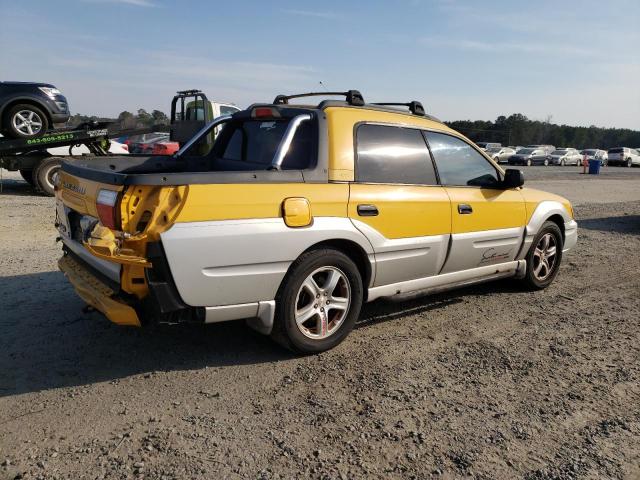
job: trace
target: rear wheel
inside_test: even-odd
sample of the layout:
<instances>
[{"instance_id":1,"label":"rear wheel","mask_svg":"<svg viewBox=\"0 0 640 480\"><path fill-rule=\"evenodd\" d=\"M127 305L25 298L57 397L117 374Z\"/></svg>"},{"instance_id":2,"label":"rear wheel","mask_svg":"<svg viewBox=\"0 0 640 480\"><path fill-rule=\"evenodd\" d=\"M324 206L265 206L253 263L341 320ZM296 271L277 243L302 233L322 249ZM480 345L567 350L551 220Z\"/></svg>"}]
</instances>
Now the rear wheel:
<instances>
[{"instance_id":1,"label":"rear wheel","mask_svg":"<svg viewBox=\"0 0 640 480\"><path fill-rule=\"evenodd\" d=\"M42 160L35 169L33 175L33 179L35 188L42 193L48 196L54 196L54 183L59 172L61 165L62 159L57 157L49 157Z\"/></svg>"},{"instance_id":2,"label":"rear wheel","mask_svg":"<svg viewBox=\"0 0 640 480\"><path fill-rule=\"evenodd\" d=\"M276 299L276 314L273 331L271 337L281 345L293 351L306 354L326 351L338 345L351 331L360 312L363 300L362 278L354 262L342 252L330 249L308 251L295 261L281 286Z\"/></svg>"},{"instance_id":3,"label":"rear wheel","mask_svg":"<svg viewBox=\"0 0 640 480\"><path fill-rule=\"evenodd\" d=\"M531 166L532 164L532 163L531 159L527 159L526 164L527 166Z\"/></svg>"},{"instance_id":4,"label":"rear wheel","mask_svg":"<svg viewBox=\"0 0 640 480\"><path fill-rule=\"evenodd\" d=\"M546 158L545 157L543 164L544 166L548 166L549 164L549 160Z\"/></svg>"},{"instance_id":5,"label":"rear wheel","mask_svg":"<svg viewBox=\"0 0 640 480\"><path fill-rule=\"evenodd\" d=\"M565 159L562 159L561 162L561 166L565 166L566 164L566 163Z\"/></svg>"},{"instance_id":6,"label":"rear wheel","mask_svg":"<svg viewBox=\"0 0 640 480\"><path fill-rule=\"evenodd\" d=\"M528 287L535 290L545 288L552 283L558 272L562 256L563 241L560 229L556 223L548 221L543 224L541 229L534 239L526 258L527 266L526 274L523 280Z\"/></svg>"},{"instance_id":7,"label":"rear wheel","mask_svg":"<svg viewBox=\"0 0 640 480\"><path fill-rule=\"evenodd\" d=\"M49 128L49 123L46 115L41 109L33 105L27 104L19 104L10 108L6 114L3 123L6 132L10 137L17 138L33 138L42 135Z\"/></svg>"},{"instance_id":8,"label":"rear wheel","mask_svg":"<svg viewBox=\"0 0 640 480\"><path fill-rule=\"evenodd\" d=\"M627 158L626 165L629 168L633 167L632 166L632 160L630 157L628 160Z\"/></svg>"}]
</instances>

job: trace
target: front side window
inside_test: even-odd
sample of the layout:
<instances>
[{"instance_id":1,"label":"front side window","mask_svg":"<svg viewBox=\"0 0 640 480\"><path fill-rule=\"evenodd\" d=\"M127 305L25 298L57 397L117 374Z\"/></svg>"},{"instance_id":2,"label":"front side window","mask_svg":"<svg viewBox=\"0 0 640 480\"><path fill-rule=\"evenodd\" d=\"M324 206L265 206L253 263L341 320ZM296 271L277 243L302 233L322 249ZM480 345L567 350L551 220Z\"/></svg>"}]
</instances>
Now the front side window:
<instances>
[{"instance_id":1,"label":"front side window","mask_svg":"<svg viewBox=\"0 0 640 480\"><path fill-rule=\"evenodd\" d=\"M357 168L356 180L360 182L375 183L408 184L437 185L435 173L424 138L419 130L393 126L364 124L358 127L356 133Z\"/></svg>"},{"instance_id":2,"label":"front side window","mask_svg":"<svg viewBox=\"0 0 640 480\"><path fill-rule=\"evenodd\" d=\"M494 187L499 185L499 178L496 170L489 161L468 144L460 139L450 135L431 132L426 132L426 136L438 170L440 181L443 185L456 186Z\"/></svg>"}]
</instances>

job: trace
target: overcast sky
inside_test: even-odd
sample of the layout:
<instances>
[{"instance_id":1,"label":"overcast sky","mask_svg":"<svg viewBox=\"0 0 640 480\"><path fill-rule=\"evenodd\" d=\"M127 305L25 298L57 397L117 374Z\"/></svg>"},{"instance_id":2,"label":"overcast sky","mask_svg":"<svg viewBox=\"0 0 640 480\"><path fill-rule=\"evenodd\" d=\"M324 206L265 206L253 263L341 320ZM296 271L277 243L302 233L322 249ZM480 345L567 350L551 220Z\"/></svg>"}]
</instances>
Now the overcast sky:
<instances>
[{"instance_id":1,"label":"overcast sky","mask_svg":"<svg viewBox=\"0 0 640 480\"><path fill-rule=\"evenodd\" d=\"M276 94L321 90L320 80L328 90L360 89L367 101L396 101L421 100L429 113L444 119L494 119L501 114L522 113L535 120L551 116L554 123L640 129L640 0L578 1L485 1L440 0L352 1L343 0L307 1L69 0L0 0L0 80L42 81L56 84L68 97L73 112L114 116L123 110L158 109L168 112L172 95L177 89L200 88L211 98L244 106L255 101L271 101Z\"/></svg>"}]
</instances>

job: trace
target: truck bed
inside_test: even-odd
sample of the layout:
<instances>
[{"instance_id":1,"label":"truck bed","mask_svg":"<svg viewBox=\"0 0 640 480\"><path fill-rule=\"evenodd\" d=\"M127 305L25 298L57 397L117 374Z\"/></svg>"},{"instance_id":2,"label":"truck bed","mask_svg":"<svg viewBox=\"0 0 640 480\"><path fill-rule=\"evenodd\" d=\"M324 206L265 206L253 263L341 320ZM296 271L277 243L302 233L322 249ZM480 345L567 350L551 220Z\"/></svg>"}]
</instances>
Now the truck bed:
<instances>
[{"instance_id":1,"label":"truck bed","mask_svg":"<svg viewBox=\"0 0 640 480\"><path fill-rule=\"evenodd\" d=\"M302 171L296 170L267 170L223 171L210 169L208 157L189 157L182 159L177 159L171 156L126 155L128 156L110 156L106 157L90 156L65 160L62 165L62 170L76 177L107 184L118 185L175 185L198 184L237 183L261 183L304 182L304 176Z\"/></svg>"}]
</instances>

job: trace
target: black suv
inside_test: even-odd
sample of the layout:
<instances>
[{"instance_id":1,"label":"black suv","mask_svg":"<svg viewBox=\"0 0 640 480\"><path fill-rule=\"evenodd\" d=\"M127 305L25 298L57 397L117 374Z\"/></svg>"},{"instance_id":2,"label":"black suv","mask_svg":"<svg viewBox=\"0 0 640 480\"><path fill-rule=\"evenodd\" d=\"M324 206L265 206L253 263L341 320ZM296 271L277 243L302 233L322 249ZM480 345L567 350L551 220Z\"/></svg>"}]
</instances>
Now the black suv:
<instances>
[{"instance_id":1,"label":"black suv","mask_svg":"<svg viewBox=\"0 0 640 480\"><path fill-rule=\"evenodd\" d=\"M43 134L56 123L65 123L69 118L69 107L66 99L56 87L50 84L27 82L0 82L0 131L6 136L16 138L32 138Z\"/></svg>"}]
</instances>

